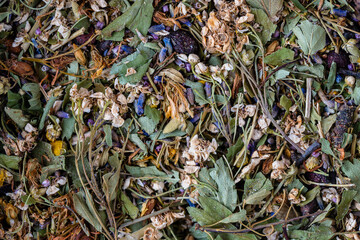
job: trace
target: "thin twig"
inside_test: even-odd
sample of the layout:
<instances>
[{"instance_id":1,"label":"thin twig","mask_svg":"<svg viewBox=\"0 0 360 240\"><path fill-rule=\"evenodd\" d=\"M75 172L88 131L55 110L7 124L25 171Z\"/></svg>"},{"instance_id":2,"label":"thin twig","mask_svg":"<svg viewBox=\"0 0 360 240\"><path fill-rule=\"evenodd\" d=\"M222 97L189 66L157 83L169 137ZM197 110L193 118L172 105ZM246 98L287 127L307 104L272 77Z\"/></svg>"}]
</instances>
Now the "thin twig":
<instances>
[{"instance_id":1,"label":"thin twig","mask_svg":"<svg viewBox=\"0 0 360 240\"><path fill-rule=\"evenodd\" d=\"M293 218L288 220L284 220L276 222L263 225L254 227L255 228L249 229L239 229L235 230L221 229L214 229L212 228L202 227L198 225L196 226L196 230L211 232L218 233L223 233L238 234L251 232L251 231L265 228L278 225L284 224L287 222L291 222L299 220L306 218L317 216L325 211L319 211L314 213L306 215Z\"/></svg>"}]
</instances>

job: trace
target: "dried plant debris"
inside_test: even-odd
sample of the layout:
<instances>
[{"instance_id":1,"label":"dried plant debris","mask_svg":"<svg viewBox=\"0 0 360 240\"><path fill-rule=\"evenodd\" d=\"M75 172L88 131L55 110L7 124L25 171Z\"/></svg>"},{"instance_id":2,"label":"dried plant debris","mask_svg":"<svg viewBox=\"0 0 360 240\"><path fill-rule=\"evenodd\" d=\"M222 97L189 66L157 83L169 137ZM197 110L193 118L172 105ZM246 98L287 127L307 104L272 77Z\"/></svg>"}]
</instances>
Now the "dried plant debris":
<instances>
[{"instance_id":1,"label":"dried plant debris","mask_svg":"<svg viewBox=\"0 0 360 240\"><path fill-rule=\"evenodd\" d=\"M183 239L187 240L300 239L360 239L360 139L359 107L360 101L360 0L326 0L317 1L297 0L182 0L165 1L135 0L2 0L0 8L0 239L10 240L81 240L138 240Z\"/></svg>"}]
</instances>

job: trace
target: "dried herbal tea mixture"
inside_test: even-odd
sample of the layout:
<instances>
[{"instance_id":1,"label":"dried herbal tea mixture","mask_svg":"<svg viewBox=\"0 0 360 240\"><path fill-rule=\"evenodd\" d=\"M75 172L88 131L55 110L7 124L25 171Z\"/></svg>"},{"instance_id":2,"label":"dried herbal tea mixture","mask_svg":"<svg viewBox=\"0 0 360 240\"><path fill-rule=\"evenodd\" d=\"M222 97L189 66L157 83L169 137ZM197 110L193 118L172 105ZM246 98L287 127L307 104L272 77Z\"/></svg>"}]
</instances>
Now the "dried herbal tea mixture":
<instances>
[{"instance_id":1,"label":"dried herbal tea mixture","mask_svg":"<svg viewBox=\"0 0 360 240\"><path fill-rule=\"evenodd\" d=\"M325 240L360 239L360 126L359 115L360 91L360 0L128 0L0 0L0 240L231 240L286 239Z\"/></svg>"}]
</instances>

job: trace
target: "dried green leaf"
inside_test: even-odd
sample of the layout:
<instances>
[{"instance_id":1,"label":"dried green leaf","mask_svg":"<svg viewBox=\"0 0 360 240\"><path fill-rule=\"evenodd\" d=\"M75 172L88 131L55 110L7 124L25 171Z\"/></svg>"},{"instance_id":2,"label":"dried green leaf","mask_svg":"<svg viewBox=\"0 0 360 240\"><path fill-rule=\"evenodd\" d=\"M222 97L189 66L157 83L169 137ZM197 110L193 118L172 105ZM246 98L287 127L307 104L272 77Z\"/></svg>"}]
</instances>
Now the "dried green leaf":
<instances>
[{"instance_id":1,"label":"dried green leaf","mask_svg":"<svg viewBox=\"0 0 360 240\"><path fill-rule=\"evenodd\" d=\"M120 16L114 20L106 27L102 30L102 34L107 40L111 40L122 41L123 39L125 27L129 29L136 35L136 28L141 34L146 35L149 28L151 24L152 16L154 9L152 5L154 1L150 0L136 0L134 4L130 7ZM118 32L119 33L116 39L111 38L114 32Z\"/></svg>"},{"instance_id":2,"label":"dried green leaf","mask_svg":"<svg viewBox=\"0 0 360 240\"><path fill-rule=\"evenodd\" d=\"M264 11L272 21L276 19L276 16L278 12L282 9L283 5L283 0L249 0L245 1L252 7L257 8L264 10Z\"/></svg>"},{"instance_id":3,"label":"dried green leaf","mask_svg":"<svg viewBox=\"0 0 360 240\"><path fill-rule=\"evenodd\" d=\"M4 154L0 154L0 165L2 165L8 168L18 170L19 168L19 166L18 165L21 160L21 158L17 156L9 156Z\"/></svg>"},{"instance_id":4,"label":"dried green leaf","mask_svg":"<svg viewBox=\"0 0 360 240\"><path fill-rule=\"evenodd\" d=\"M198 82L193 82L189 80L186 80L185 85L186 86L190 87L193 91L195 96L195 102L199 104L199 105L203 105L208 103L206 100L206 94L205 96L204 86L202 83Z\"/></svg>"},{"instance_id":5,"label":"dried green leaf","mask_svg":"<svg viewBox=\"0 0 360 240\"><path fill-rule=\"evenodd\" d=\"M232 178L229 170L225 164L225 163L222 157L220 159L216 161L215 167L213 171L210 172L210 176L213 178L216 183L218 187L218 191L217 200L225 206L232 211L235 209L238 199L238 197L237 192L235 188L235 183Z\"/></svg>"},{"instance_id":6,"label":"dried green leaf","mask_svg":"<svg viewBox=\"0 0 360 240\"><path fill-rule=\"evenodd\" d=\"M70 140L71 137L75 129L75 118L73 117L69 117L71 118L64 118L62 121L61 127L62 129L62 133L61 138L63 139Z\"/></svg>"},{"instance_id":7,"label":"dried green leaf","mask_svg":"<svg viewBox=\"0 0 360 240\"><path fill-rule=\"evenodd\" d=\"M118 188L118 184L120 179L120 169L117 169L115 173L108 173L104 175L103 176L103 183L102 185L103 191L106 197L109 202L115 199Z\"/></svg>"},{"instance_id":8,"label":"dried green leaf","mask_svg":"<svg viewBox=\"0 0 360 240\"><path fill-rule=\"evenodd\" d=\"M325 83L325 87L329 93L329 91L330 91L335 82L336 76L336 63L334 60L331 65L329 74L326 82Z\"/></svg>"},{"instance_id":9,"label":"dried green leaf","mask_svg":"<svg viewBox=\"0 0 360 240\"><path fill-rule=\"evenodd\" d=\"M280 105L288 112L291 106L292 106L292 102L289 98L284 95L282 95L280 99Z\"/></svg>"},{"instance_id":10,"label":"dried green leaf","mask_svg":"<svg viewBox=\"0 0 360 240\"><path fill-rule=\"evenodd\" d=\"M56 97L52 96L51 96L46 105L43 112L39 125L39 130L42 130L44 126L46 118L51 108L56 100Z\"/></svg>"},{"instance_id":11,"label":"dried green leaf","mask_svg":"<svg viewBox=\"0 0 360 240\"><path fill-rule=\"evenodd\" d=\"M274 65L280 65L284 64L287 60L294 60L294 51L291 50L287 48L282 48L269 55L264 58L264 62L267 64Z\"/></svg>"},{"instance_id":12,"label":"dried green leaf","mask_svg":"<svg viewBox=\"0 0 360 240\"><path fill-rule=\"evenodd\" d=\"M163 181L167 181L174 184L178 182L180 180L179 177L179 172L173 170L171 175L158 170L156 166L144 167L139 167L126 165L126 170L134 177L143 179L156 180Z\"/></svg>"},{"instance_id":13,"label":"dried green leaf","mask_svg":"<svg viewBox=\"0 0 360 240\"><path fill-rule=\"evenodd\" d=\"M332 238L333 237L333 233L331 229L332 221L330 220L325 220L327 221L323 221L320 225L313 225L309 228L306 230L296 230L289 232L290 236L288 236L292 239L307 240L328 240Z\"/></svg>"},{"instance_id":14,"label":"dried green leaf","mask_svg":"<svg viewBox=\"0 0 360 240\"><path fill-rule=\"evenodd\" d=\"M104 125L103 129L105 134L105 140L106 144L110 147L112 147L112 133L111 126L109 125Z\"/></svg>"},{"instance_id":15,"label":"dried green leaf","mask_svg":"<svg viewBox=\"0 0 360 240\"><path fill-rule=\"evenodd\" d=\"M22 110L34 111L38 111L42 109L42 104L40 99L41 95L39 84L35 83L27 83L23 85L22 90L26 91L31 93L31 99L28 100L30 107Z\"/></svg>"},{"instance_id":16,"label":"dried green leaf","mask_svg":"<svg viewBox=\"0 0 360 240\"><path fill-rule=\"evenodd\" d=\"M321 123L324 135L325 134L327 134L331 128L334 123L336 122L336 119L337 115L335 114L333 114L331 115L326 118L322 119Z\"/></svg>"},{"instance_id":17,"label":"dried green leaf","mask_svg":"<svg viewBox=\"0 0 360 240\"><path fill-rule=\"evenodd\" d=\"M254 14L255 18L255 21L261 25L262 26L262 30L258 34L263 44L265 44L271 39L271 35L275 32L277 26L271 22L269 18L265 12L263 10L259 9L252 9L252 11L250 11Z\"/></svg>"},{"instance_id":18,"label":"dried green leaf","mask_svg":"<svg viewBox=\"0 0 360 240\"><path fill-rule=\"evenodd\" d=\"M243 200L244 200L246 204L260 204L262 200L271 194L271 189L272 191L273 187L270 180L265 177L262 173L257 173L256 177L253 179L246 179L244 187L244 193Z\"/></svg>"},{"instance_id":19,"label":"dried green leaf","mask_svg":"<svg viewBox=\"0 0 360 240\"><path fill-rule=\"evenodd\" d=\"M353 190L345 190L342 195L342 198L340 203L337 207L337 214L335 219L336 219L337 224L341 222L344 218L348 212L350 207L351 203L354 199L357 194L357 191Z\"/></svg>"},{"instance_id":20,"label":"dried green leaf","mask_svg":"<svg viewBox=\"0 0 360 240\"><path fill-rule=\"evenodd\" d=\"M139 210L131 201L127 195L123 192L121 192L121 200L123 204L122 205L123 211L127 214L133 219L137 219L136 218L139 212Z\"/></svg>"},{"instance_id":21,"label":"dried green leaf","mask_svg":"<svg viewBox=\"0 0 360 240\"><path fill-rule=\"evenodd\" d=\"M135 84L139 82L142 78L148 69L150 63L155 52L151 49L146 47L142 44L140 44L137 49L137 51L124 58L118 63L113 65L111 69L111 74L115 74L119 76L118 80L120 84L127 84L125 83ZM128 70L128 69L132 68L137 72L127 76Z\"/></svg>"},{"instance_id":22,"label":"dried green leaf","mask_svg":"<svg viewBox=\"0 0 360 240\"><path fill-rule=\"evenodd\" d=\"M220 223L236 223L241 221L245 221L246 219L246 210L242 210L244 209L240 210L240 212L234 213L225 218L220 221Z\"/></svg>"},{"instance_id":23,"label":"dried green leaf","mask_svg":"<svg viewBox=\"0 0 360 240\"><path fill-rule=\"evenodd\" d=\"M18 109L13 109L6 107L5 108L5 113L22 129L23 129L29 121L29 120L24 114L22 110Z\"/></svg>"},{"instance_id":24,"label":"dried green leaf","mask_svg":"<svg viewBox=\"0 0 360 240\"><path fill-rule=\"evenodd\" d=\"M304 54L309 55L315 54L318 51L324 48L326 44L326 33L324 29L320 26L310 22L310 21L306 20L301 22L301 24L294 28L293 31L296 36L298 40L298 43Z\"/></svg>"},{"instance_id":25,"label":"dried green leaf","mask_svg":"<svg viewBox=\"0 0 360 240\"><path fill-rule=\"evenodd\" d=\"M102 229L101 225L99 222L90 210L85 200L84 199L84 195L86 195L82 192L78 192L73 195L73 199L75 211L82 217L87 221L96 229L99 231L103 230Z\"/></svg>"},{"instance_id":26,"label":"dried green leaf","mask_svg":"<svg viewBox=\"0 0 360 240\"><path fill-rule=\"evenodd\" d=\"M357 191L357 193L354 197L354 201L355 199L358 203L360 200L360 180L359 176L360 168L360 161L357 159L353 159L353 163L350 162L352 161L344 161L342 168L341 168L345 175L351 179L351 184L352 182L355 186L355 189L353 190Z\"/></svg>"},{"instance_id":27,"label":"dried green leaf","mask_svg":"<svg viewBox=\"0 0 360 240\"><path fill-rule=\"evenodd\" d=\"M139 124L140 122L141 127L146 133L151 134L153 133L156 127L157 123L150 118L146 116L142 117L141 116L138 120Z\"/></svg>"},{"instance_id":28,"label":"dried green leaf","mask_svg":"<svg viewBox=\"0 0 360 240\"><path fill-rule=\"evenodd\" d=\"M335 155L332 150L330 144L330 142L324 138L321 138L320 140L321 146L321 150L322 152L333 156L334 158L335 156Z\"/></svg>"},{"instance_id":29,"label":"dried green leaf","mask_svg":"<svg viewBox=\"0 0 360 240\"><path fill-rule=\"evenodd\" d=\"M320 190L321 190L319 186L316 186L316 187L308 191L305 195L306 200L302 202L299 204L297 204L301 207L304 206L314 200L319 193L320 195Z\"/></svg>"}]
</instances>

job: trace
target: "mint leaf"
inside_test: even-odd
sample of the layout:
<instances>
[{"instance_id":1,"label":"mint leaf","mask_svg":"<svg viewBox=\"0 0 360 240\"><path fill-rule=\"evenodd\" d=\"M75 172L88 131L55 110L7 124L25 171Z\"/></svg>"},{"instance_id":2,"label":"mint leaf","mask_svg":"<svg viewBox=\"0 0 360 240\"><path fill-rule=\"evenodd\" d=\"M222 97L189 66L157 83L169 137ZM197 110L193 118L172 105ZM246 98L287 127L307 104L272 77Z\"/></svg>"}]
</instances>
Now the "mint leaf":
<instances>
[{"instance_id":1,"label":"mint leaf","mask_svg":"<svg viewBox=\"0 0 360 240\"><path fill-rule=\"evenodd\" d=\"M251 13L252 12L253 13L255 17L255 21L258 23L262 26L262 30L258 34L263 44L265 44L271 39L271 35L275 32L277 26L271 22L269 18L263 10L259 9L252 9Z\"/></svg>"}]
</instances>

